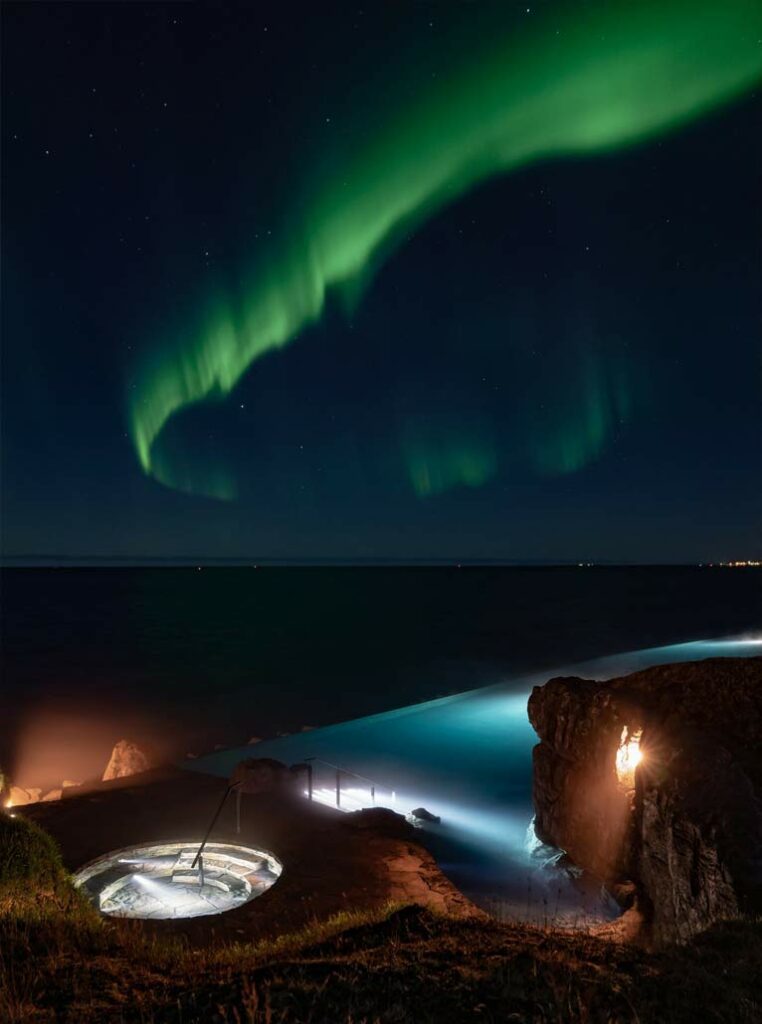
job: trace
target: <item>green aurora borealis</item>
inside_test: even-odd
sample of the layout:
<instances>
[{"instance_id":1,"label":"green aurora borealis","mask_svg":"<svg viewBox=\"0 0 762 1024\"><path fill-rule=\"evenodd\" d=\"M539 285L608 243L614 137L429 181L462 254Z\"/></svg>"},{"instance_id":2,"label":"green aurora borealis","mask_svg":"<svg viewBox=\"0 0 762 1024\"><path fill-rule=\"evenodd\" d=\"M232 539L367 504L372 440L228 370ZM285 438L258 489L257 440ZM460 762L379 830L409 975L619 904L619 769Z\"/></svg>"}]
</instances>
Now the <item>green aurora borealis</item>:
<instances>
[{"instance_id":1,"label":"green aurora borealis","mask_svg":"<svg viewBox=\"0 0 762 1024\"><path fill-rule=\"evenodd\" d=\"M417 423L408 425L402 439L402 450L409 482L415 494L422 498L439 494L455 486L479 487L489 480L497 471L497 455L495 443L483 430L476 430L473 425L451 421L444 423Z\"/></svg>"},{"instance_id":2,"label":"green aurora borealis","mask_svg":"<svg viewBox=\"0 0 762 1024\"><path fill-rule=\"evenodd\" d=\"M742 94L762 75L762 6L754 0L664 0L565 6L527 20L525 29L485 40L481 52L471 52L446 76L432 81L406 104L389 101L368 136L368 110L357 109L357 146L349 146L339 174L318 173L299 183L300 202L280 220L285 229L256 251L235 295L199 296L199 315L154 336L130 378L129 429L143 471L166 485L187 492L221 498L234 497L235 485L220 464L163 446L167 421L198 402L226 397L256 360L289 344L322 315L330 293L355 303L377 268L416 226L481 182L540 160L616 150L671 130ZM628 418L632 405L625 369L600 358L581 361L567 397L538 428L530 459L540 473L571 473L602 453L614 423ZM461 435L448 426L443 438L409 437L402 445L411 485L418 496L433 495L455 485L479 486L495 474L500 456L491 441L465 428ZM390 68L387 74L404 78L405 68Z\"/></svg>"}]
</instances>

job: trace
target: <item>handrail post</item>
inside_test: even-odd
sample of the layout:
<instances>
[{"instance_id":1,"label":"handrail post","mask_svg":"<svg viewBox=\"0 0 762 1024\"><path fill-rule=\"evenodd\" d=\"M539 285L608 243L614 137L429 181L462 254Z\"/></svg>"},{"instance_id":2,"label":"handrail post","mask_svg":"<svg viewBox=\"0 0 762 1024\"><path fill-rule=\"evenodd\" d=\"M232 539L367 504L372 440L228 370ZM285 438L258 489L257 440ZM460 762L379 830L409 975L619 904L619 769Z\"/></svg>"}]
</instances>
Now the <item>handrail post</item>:
<instances>
[{"instance_id":1,"label":"handrail post","mask_svg":"<svg viewBox=\"0 0 762 1024\"><path fill-rule=\"evenodd\" d=\"M219 804L191 866L191 870L195 869L214 826L231 791L238 786L237 782L228 785Z\"/></svg>"},{"instance_id":2,"label":"handrail post","mask_svg":"<svg viewBox=\"0 0 762 1024\"><path fill-rule=\"evenodd\" d=\"M343 775L348 775L353 778L369 784L371 801L375 806L376 800L376 783L366 776L352 770L337 765L318 756L313 755L304 758L305 765L308 775L308 789L307 794L312 801L313 797L313 764L318 763L335 770L335 806L341 810L341 780ZM392 791L392 800L396 800L396 794Z\"/></svg>"}]
</instances>

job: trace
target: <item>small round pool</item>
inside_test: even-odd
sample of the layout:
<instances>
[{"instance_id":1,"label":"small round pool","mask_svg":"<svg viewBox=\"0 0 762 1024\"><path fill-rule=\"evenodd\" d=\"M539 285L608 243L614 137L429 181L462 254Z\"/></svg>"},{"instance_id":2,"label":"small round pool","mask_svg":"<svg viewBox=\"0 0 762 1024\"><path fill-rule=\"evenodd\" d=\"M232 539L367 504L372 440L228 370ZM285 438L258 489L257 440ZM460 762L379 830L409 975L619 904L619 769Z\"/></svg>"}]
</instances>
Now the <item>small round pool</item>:
<instances>
[{"instance_id":1,"label":"small round pool","mask_svg":"<svg viewBox=\"0 0 762 1024\"><path fill-rule=\"evenodd\" d=\"M201 841L140 844L139 845L111 852L87 864L73 875L75 884L103 914L119 917L150 919L189 918L223 913L258 897L277 881L282 871L282 864L271 853L239 845L208 842L204 848L202 857L196 861Z\"/></svg>"}]
</instances>

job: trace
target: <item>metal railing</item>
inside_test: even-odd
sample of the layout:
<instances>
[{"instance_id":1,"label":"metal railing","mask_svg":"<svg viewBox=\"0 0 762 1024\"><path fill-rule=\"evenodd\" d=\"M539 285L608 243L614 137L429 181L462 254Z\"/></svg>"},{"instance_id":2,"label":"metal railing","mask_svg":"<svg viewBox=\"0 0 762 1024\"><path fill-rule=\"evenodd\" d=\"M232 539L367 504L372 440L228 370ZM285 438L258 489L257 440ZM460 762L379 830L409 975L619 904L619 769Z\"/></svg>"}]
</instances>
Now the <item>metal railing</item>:
<instances>
[{"instance_id":1,"label":"metal railing","mask_svg":"<svg viewBox=\"0 0 762 1024\"><path fill-rule=\"evenodd\" d=\"M377 782L351 769L338 765L316 756L303 758L310 768L315 764L321 764L335 771L335 782L336 804L337 808L341 808L341 781L345 776L360 780L369 785L371 801L375 806L376 796L376 788ZM308 773L308 799L313 800L313 774L311 769ZM394 800L394 791L390 791Z\"/></svg>"},{"instance_id":2,"label":"metal railing","mask_svg":"<svg viewBox=\"0 0 762 1024\"><path fill-rule=\"evenodd\" d=\"M324 765L335 772L335 797L336 807L341 809L341 783L343 777L349 777L360 780L369 785L371 802L375 807L377 782L351 769L338 765L316 756L304 758L302 767L306 767L307 781L307 795L309 799L313 800L313 764L319 764ZM239 780L228 784L223 794L192 863L191 870L199 866L201 882L203 886L203 853L216 823L231 792L236 792L236 832L240 834L240 799L242 782ZM397 798L394 790L389 790L393 801Z\"/></svg>"}]
</instances>

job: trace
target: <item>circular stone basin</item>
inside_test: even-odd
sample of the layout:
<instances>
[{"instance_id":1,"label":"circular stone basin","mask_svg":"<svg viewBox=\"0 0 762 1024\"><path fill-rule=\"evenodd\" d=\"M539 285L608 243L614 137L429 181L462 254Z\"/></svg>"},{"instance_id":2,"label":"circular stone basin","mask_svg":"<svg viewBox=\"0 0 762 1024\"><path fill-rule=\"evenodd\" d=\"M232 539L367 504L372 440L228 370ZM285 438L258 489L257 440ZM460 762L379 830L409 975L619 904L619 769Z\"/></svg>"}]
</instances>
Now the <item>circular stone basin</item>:
<instances>
[{"instance_id":1,"label":"circular stone basin","mask_svg":"<svg viewBox=\"0 0 762 1024\"><path fill-rule=\"evenodd\" d=\"M197 841L147 844L114 851L87 864L74 875L74 882L101 912L112 916L148 919L188 918L222 913L258 897L276 882L282 871L282 864L270 853L232 844L207 843L199 863L192 867L201 844Z\"/></svg>"}]
</instances>

